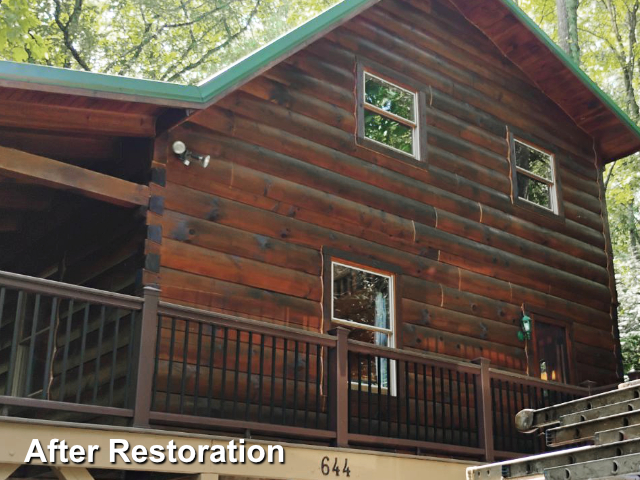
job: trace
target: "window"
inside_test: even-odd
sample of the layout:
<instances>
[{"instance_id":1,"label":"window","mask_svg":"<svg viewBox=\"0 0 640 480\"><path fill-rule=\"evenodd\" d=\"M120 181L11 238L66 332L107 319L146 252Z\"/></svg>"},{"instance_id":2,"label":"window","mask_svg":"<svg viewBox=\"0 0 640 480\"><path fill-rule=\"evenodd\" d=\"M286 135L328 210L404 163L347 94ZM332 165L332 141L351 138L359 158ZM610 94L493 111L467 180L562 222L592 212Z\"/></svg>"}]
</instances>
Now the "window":
<instances>
[{"instance_id":1,"label":"window","mask_svg":"<svg viewBox=\"0 0 640 480\"><path fill-rule=\"evenodd\" d=\"M337 262L333 262L331 266L332 301L331 306L331 320L351 329L349 338L359 341L387 347L394 347L394 277ZM360 378L369 385L387 388L394 382L391 373L394 368L393 362L385 359L372 358L370 364L364 359L350 361L351 366L350 377L354 379Z\"/></svg>"},{"instance_id":2,"label":"window","mask_svg":"<svg viewBox=\"0 0 640 480\"><path fill-rule=\"evenodd\" d=\"M419 96L418 92L396 84L382 76L360 67L358 77L358 139L363 145L398 158L421 160L421 132L418 124Z\"/></svg>"},{"instance_id":3,"label":"window","mask_svg":"<svg viewBox=\"0 0 640 480\"><path fill-rule=\"evenodd\" d=\"M542 379L552 381L564 383L569 383L569 361L567 335L566 328L558 325L541 321L535 321L535 359L538 376Z\"/></svg>"},{"instance_id":4,"label":"window","mask_svg":"<svg viewBox=\"0 0 640 480\"><path fill-rule=\"evenodd\" d=\"M521 140L513 138L512 163L514 186L514 197L524 202L538 206L557 214L559 207L554 157L552 154Z\"/></svg>"}]
</instances>

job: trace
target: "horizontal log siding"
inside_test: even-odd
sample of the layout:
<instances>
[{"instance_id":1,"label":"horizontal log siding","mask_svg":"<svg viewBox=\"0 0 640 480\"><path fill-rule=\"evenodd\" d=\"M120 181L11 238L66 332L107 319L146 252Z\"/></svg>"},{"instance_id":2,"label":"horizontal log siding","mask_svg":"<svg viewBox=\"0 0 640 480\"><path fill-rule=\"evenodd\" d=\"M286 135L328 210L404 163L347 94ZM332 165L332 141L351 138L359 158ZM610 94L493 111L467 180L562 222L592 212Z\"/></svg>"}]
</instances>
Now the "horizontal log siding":
<instances>
[{"instance_id":1,"label":"horizontal log siding","mask_svg":"<svg viewBox=\"0 0 640 480\"><path fill-rule=\"evenodd\" d=\"M577 380L616 381L606 253L591 139L580 130L483 36L449 5L435 0L384 0L173 130L170 138L184 141L190 148L213 156L209 168L187 167L170 158L167 164L167 187L151 189L165 198L164 213L155 220L162 225L161 270L162 294L167 300L318 331L322 328L322 264L322 247L327 246L391 263L401 268L398 337L405 347L470 359L484 355L496 365L522 372L527 370L526 352L516 336L521 303L544 307L574 322ZM425 169L355 145L354 89L356 57L378 62L421 84L427 96L428 165ZM507 140L508 127L530 133L557 147L566 218L558 221L512 205Z\"/></svg>"}]
</instances>

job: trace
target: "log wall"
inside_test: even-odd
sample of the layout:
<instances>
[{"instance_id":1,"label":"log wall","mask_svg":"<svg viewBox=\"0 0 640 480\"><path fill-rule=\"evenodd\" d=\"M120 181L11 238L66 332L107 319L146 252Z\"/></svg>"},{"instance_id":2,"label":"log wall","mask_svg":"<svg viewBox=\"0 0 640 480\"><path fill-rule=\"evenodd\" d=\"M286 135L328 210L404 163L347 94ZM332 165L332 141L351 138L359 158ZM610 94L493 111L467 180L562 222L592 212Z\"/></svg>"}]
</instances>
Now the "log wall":
<instances>
[{"instance_id":1,"label":"log wall","mask_svg":"<svg viewBox=\"0 0 640 480\"><path fill-rule=\"evenodd\" d=\"M163 236L147 244L147 254L159 255L159 268L146 270L146 283L161 283L163 299L316 331L323 329L323 246L397 265L401 270L397 299L398 337L404 348L424 350L467 359L486 356L498 367L527 372L527 351L516 337L522 304L545 308L572 324L575 380L608 384L617 380L610 292L600 195L592 140L449 4L440 0L384 0L187 121L156 141L152 206L148 224ZM425 166L402 161L355 144L355 63L360 59L383 66L420 84L427 97L427 157ZM557 148L565 217L553 219L512 203L507 136L513 130L526 132ZM191 149L213 156L209 168L185 167L168 153L173 139L183 140Z\"/></svg>"}]
</instances>

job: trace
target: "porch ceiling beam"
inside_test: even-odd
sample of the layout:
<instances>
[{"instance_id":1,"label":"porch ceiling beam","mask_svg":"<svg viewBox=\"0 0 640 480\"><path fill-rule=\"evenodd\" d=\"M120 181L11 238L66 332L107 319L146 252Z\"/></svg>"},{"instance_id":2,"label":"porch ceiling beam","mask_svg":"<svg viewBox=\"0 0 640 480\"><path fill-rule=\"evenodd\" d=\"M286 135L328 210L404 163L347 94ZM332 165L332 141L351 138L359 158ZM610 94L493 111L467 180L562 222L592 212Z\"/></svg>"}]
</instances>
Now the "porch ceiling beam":
<instances>
[{"instance_id":1,"label":"porch ceiling beam","mask_svg":"<svg viewBox=\"0 0 640 480\"><path fill-rule=\"evenodd\" d=\"M19 466L20 465L0 464L0 480L6 480L16 471Z\"/></svg>"},{"instance_id":2,"label":"porch ceiling beam","mask_svg":"<svg viewBox=\"0 0 640 480\"><path fill-rule=\"evenodd\" d=\"M58 467L52 467L52 469L58 478L60 480L95 480L93 476L89 472L86 468Z\"/></svg>"},{"instance_id":3,"label":"porch ceiling beam","mask_svg":"<svg viewBox=\"0 0 640 480\"><path fill-rule=\"evenodd\" d=\"M143 114L81 108L4 100L0 100L0 126L52 131L60 131L78 133L98 133L102 135L107 135L133 137L154 137L156 132L155 117Z\"/></svg>"},{"instance_id":4,"label":"porch ceiling beam","mask_svg":"<svg viewBox=\"0 0 640 480\"><path fill-rule=\"evenodd\" d=\"M30 182L58 189L71 191L85 196L121 206L147 206L150 194L148 187L47 158L22 151L0 146L0 174L9 177L28 180Z\"/></svg>"}]
</instances>

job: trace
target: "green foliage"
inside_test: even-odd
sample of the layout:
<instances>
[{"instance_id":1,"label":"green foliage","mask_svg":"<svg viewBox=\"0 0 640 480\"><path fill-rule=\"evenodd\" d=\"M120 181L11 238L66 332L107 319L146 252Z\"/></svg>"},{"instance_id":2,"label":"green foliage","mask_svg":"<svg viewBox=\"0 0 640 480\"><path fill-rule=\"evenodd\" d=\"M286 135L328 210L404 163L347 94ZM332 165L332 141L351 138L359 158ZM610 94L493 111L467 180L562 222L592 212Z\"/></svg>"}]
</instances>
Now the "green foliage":
<instances>
[{"instance_id":1,"label":"green foliage","mask_svg":"<svg viewBox=\"0 0 640 480\"><path fill-rule=\"evenodd\" d=\"M197 83L279 36L332 5L336 0L206 0L40 0L36 2L28 0L2 0L0 4L0 58L12 60L181 83Z\"/></svg>"},{"instance_id":2,"label":"green foliage","mask_svg":"<svg viewBox=\"0 0 640 480\"><path fill-rule=\"evenodd\" d=\"M413 122L415 121L415 95L407 91L397 87L375 77L365 74L365 103L376 107L384 111ZM412 128L386 116L365 109L365 136L374 140L410 154L413 154L413 132Z\"/></svg>"},{"instance_id":3,"label":"green foliage","mask_svg":"<svg viewBox=\"0 0 640 480\"><path fill-rule=\"evenodd\" d=\"M0 2L0 56L6 59L21 62L27 61L30 58L42 60L46 58L46 45L42 38L35 32L35 28L39 25L39 21L37 17L31 9L29 0L4 0Z\"/></svg>"},{"instance_id":4,"label":"green foliage","mask_svg":"<svg viewBox=\"0 0 640 480\"><path fill-rule=\"evenodd\" d=\"M640 8L640 0L581 0L578 11L578 25L582 68L617 101L636 123L640 120L638 97L640 86L640 46L637 41L638 33L638 12ZM640 364L640 157L635 155L608 166L604 173L607 188L606 193L619 299L619 323L625 368ZM556 0L523 0L519 3L546 31L552 38L557 39L557 23Z\"/></svg>"}]
</instances>

